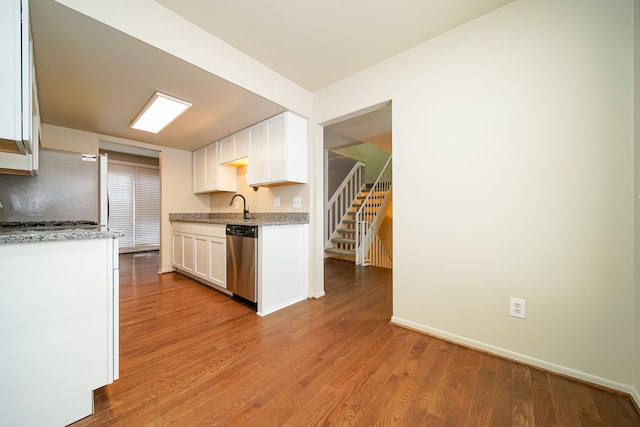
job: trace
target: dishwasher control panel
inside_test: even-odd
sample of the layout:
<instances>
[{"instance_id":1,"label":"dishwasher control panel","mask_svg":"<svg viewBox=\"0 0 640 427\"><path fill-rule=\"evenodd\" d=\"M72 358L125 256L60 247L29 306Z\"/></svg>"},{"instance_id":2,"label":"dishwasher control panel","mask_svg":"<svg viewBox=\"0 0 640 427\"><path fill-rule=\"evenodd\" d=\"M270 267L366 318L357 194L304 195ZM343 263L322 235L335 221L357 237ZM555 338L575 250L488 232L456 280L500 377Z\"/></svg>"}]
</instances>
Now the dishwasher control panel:
<instances>
[{"instance_id":1,"label":"dishwasher control panel","mask_svg":"<svg viewBox=\"0 0 640 427\"><path fill-rule=\"evenodd\" d=\"M258 226L242 225L226 225L226 234L229 235L246 237L253 238L258 238Z\"/></svg>"}]
</instances>

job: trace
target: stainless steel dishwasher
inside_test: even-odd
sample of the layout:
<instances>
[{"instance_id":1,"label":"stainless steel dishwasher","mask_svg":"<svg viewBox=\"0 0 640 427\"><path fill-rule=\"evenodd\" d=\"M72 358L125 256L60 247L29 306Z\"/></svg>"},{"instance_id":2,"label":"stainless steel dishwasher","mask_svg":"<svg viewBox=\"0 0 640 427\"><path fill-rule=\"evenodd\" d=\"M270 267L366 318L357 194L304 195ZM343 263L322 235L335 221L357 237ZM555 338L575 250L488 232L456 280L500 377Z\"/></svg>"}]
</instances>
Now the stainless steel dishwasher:
<instances>
[{"instance_id":1,"label":"stainless steel dishwasher","mask_svg":"<svg viewBox=\"0 0 640 427\"><path fill-rule=\"evenodd\" d=\"M240 225L226 225L226 249L227 257L226 261L227 289L233 292L234 296L238 296L254 304L257 302L257 281L256 279L258 226Z\"/></svg>"}]
</instances>

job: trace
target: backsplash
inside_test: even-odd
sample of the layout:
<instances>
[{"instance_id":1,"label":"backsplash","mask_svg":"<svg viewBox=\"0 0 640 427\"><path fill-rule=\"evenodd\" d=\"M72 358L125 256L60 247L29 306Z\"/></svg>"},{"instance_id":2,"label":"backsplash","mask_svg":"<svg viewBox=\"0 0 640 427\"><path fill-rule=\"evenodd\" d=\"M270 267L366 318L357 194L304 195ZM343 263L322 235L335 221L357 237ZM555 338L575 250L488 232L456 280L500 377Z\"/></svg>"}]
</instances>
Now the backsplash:
<instances>
[{"instance_id":1,"label":"backsplash","mask_svg":"<svg viewBox=\"0 0 640 427\"><path fill-rule=\"evenodd\" d=\"M0 175L0 222L17 221L47 221L86 220L99 221L99 180L98 163L82 161L81 154L64 151L40 148L39 176Z\"/></svg>"},{"instance_id":2,"label":"backsplash","mask_svg":"<svg viewBox=\"0 0 640 427\"><path fill-rule=\"evenodd\" d=\"M308 184L291 184L278 186L264 187L259 187L256 192L247 184L247 180L245 176L247 172L247 166L238 168L237 175L237 182L238 194L242 194L245 198L247 203L247 207L250 213L263 212L309 212L309 195ZM212 193L210 196L210 212L223 213L242 213L242 200L238 198L235 200L240 204L237 209L229 205L232 197L235 193L226 192ZM293 198L300 198L301 206L294 208L293 203ZM274 198L279 198L280 206L274 206Z\"/></svg>"}]
</instances>

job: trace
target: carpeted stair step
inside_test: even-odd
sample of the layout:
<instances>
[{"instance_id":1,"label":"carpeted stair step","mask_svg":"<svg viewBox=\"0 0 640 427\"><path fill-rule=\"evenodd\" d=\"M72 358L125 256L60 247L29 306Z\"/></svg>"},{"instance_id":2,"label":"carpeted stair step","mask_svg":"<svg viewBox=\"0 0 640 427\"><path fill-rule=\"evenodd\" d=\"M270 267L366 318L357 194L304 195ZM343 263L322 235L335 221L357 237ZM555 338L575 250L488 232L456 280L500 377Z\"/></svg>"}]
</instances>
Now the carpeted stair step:
<instances>
[{"instance_id":1,"label":"carpeted stair step","mask_svg":"<svg viewBox=\"0 0 640 427\"><path fill-rule=\"evenodd\" d=\"M355 239L341 238L335 238L331 239L331 241L332 243L343 244L355 245Z\"/></svg>"},{"instance_id":2,"label":"carpeted stair step","mask_svg":"<svg viewBox=\"0 0 640 427\"><path fill-rule=\"evenodd\" d=\"M355 257L355 251L341 249L335 248L329 248L325 249L326 254L327 253L335 254L339 255Z\"/></svg>"}]
</instances>

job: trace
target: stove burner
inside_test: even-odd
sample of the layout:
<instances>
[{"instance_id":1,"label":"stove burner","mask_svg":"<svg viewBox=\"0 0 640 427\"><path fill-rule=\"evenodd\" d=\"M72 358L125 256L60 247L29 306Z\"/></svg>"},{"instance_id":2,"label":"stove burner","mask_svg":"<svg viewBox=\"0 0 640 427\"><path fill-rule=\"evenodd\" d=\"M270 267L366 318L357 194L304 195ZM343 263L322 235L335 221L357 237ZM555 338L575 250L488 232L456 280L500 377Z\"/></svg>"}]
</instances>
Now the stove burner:
<instances>
[{"instance_id":1,"label":"stove burner","mask_svg":"<svg viewBox=\"0 0 640 427\"><path fill-rule=\"evenodd\" d=\"M0 229L10 229L21 228L23 224L24 223L18 222L0 222Z\"/></svg>"},{"instance_id":2,"label":"stove burner","mask_svg":"<svg viewBox=\"0 0 640 427\"><path fill-rule=\"evenodd\" d=\"M30 221L28 222L24 222L22 225L23 228L38 228L45 227L47 223L43 222L38 222Z\"/></svg>"},{"instance_id":3,"label":"stove burner","mask_svg":"<svg viewBox=\"0 0 640 427\"><path fill-rule=\"evenodd\" d=\"M94 221L76 221L75 225L78 226L88 225L89 226L94 226L94 227L98 225L98 223Z\"/></svg>"}]
</instances>

